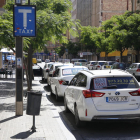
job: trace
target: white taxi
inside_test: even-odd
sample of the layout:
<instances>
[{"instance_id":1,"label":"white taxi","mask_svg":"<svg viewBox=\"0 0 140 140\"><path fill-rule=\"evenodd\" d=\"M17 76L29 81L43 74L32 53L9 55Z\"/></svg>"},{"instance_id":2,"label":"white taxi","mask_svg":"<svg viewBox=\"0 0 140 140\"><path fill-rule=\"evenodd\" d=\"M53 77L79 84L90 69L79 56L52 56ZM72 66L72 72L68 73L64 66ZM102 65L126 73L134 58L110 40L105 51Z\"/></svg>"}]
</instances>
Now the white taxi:
<instances>
[{"instance_id":1,"label":"white taxi","mask_svg":"<svg viewBox=\"0 0 140 140\"><path fill-rule=\"evenodd\" d=\"M116 69L112 70L102 70L102 73L100 70L92 71L82 71L75 75L68 85L68 86L65 91L64 96L64 101L65 111L67 112L70 110L75 116L75 121L77 126L81 126L84 122L85 121L106 120L123 120L127 119L136 120L140 120L140 90L138 81L136 80L134 76L125 71L119 70L114 70Z\"/></svg>"},{"instance_id":2,"label":"white taxi","mask_svg":"<svg viewBox=\"0 0 140 140\"><path fill-rule=\"evenodd\" d=\"M64 92L67 86L64 84L67 83L80 71L83 70L88 70L88 68L83 66L61 66L60 68L59 66L53 75L53 77L52 77L50 82L51 94L53 93L57 96L56 97L57 102L59 99L59 97L63 97L64 96Z\"/></svg>"},{"instance_id":3,"label":"white taxi","mask_svg":"<svg viewBox=\"0 0 140 140\"><path fill-rule=\"evenodd\" d=\"M69 66L69 65L73 66L73 64L71 63L64 63L57 62L53 63L53 64L50 68L48 77L47 78L48 85L50 85L50 82L53 75L58 67L65 66Z\"/></svg>"}]
</instances>

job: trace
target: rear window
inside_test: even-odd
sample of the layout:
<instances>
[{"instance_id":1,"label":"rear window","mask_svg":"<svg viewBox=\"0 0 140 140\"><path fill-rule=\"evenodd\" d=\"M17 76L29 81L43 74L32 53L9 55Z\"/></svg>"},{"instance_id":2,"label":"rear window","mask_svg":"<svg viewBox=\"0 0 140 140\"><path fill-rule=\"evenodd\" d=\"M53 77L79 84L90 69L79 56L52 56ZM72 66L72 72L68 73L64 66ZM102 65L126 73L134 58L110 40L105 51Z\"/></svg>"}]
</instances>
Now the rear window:
<instances>
[{"instance_id":1,"label":"rear window","mask_svg":"<svg viewBox=\"0 0 140 140\"><path fill-rule=\"evenodd\" d=\"M103 78L95 78L91 80L91 90L106 89L110 87L111 89L111 86L116 86L117 89L130 88L139 88L139 85L138 84L133 77L105 77Z\"/></svg>"},{"instance_id":2,"label":"rear window","mask_svg":"<svg viewBox=\"0 0 140 140\"><path fill-rule=\"evenodd\" d=\"M90 64L94 64L93 65L97 62L93 62Z\"/></svg>"},{"instance_id":3,"label":"rear window","mask_svg":"<svg viewBox=\"0 0 140 140\"><path fill-rule=\"evenodd\" d=\"M72 75L76 75L79 71L84 70L89 70L86 68L66 68L68 69L64 69L63 68L62 73L63 76Z\"/></svg>"},{"instance_id":4,"label":"rear window","mask_svg":"<svg viewBox=\"0 0 140 140\"><path fill-rule=\"evenodd\" d=\"M104 65L105 62L99 62L99 65L102 65L100 66Z\"/></svg>"},{"instance_id":5,"label":"rear window","mask_svg":"<svg viewBox=\"0 0 140 140\"><path fill-rule=\"evenodd\" d=\"M87 60L78 60L78 62L87 62Z\"/></svg>"}]
</instances>

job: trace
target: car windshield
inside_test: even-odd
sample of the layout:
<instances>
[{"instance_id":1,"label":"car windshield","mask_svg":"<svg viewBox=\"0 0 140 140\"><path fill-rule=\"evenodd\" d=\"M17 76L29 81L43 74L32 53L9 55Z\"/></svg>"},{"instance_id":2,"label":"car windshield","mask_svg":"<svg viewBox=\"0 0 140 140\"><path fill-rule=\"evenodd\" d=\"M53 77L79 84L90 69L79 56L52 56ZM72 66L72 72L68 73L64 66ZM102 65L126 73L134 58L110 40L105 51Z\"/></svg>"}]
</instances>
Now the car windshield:
<instances>
[{"instance_id":1,"label":"car windshield","mask_svg":"<svg viewBox=\"0 0 140 140\"><path fill-rule=\"evenodd\" d=\"M103 78L93 78L91 81L91 90L106 89L109 87L109 88L113 87L112 88L120 89L127 88L139 88L139 85L138 84L133 77L105 77Z\"/></svg>"},{"instance_id":2,"label":"car windshield","mask_svg":"<svg viewBox=\"0 0 140 140\"><path fill-rule=\"evenodd\" d=\"M72 75L76 75L79 71L84 70L88 70L88 68L84 68L80 67L82 68L67 68L62 70L62 74L63 76Z\"/></svg>"},{"instance_id":3,"label":"car windshield","mask_svg":"<svg viewBox=\"0 0 140 140\"><path fill-rule=\"evenodd\" d=\"M87 60L78 60L78 62L87 62Z\"/></svg>"},{"instance_id":4,"label":"car windshield","mask_svg":"<svg viewBox=\"0 0 140 140\"><path fill-rule=\"evenodd\" d=\"M116 62L109 62L109 65L112 65Z\"/></svg>"},{"instance_id":5,"label":"car windshield","mask_svg":"<svg viewBox=\"0 0 140 140\"><path fill-rule=\"evenodd\" d=\"M105 62L99 62L99 65L102 65L100 66L104 65Z\"/></svg>"}]
</instances>

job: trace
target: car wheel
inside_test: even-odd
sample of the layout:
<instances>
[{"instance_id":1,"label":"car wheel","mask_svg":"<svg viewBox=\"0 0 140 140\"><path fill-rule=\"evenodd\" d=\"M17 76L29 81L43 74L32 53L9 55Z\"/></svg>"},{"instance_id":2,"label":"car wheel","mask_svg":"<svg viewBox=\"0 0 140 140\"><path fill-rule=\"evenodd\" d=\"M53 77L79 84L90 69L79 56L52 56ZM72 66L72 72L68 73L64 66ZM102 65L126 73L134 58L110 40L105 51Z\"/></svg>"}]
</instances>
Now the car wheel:
<instances>
[{"instance_id":1,"label":"car wheel","mask_svg":"<svg viewBox=\"0 0 140 140\"><path fill-rule=\"evenodd\" d=\"M75 108L75 122L77 127L85 126L86 123L80 120L79 118L77 106Z\"/></svg>"},{"instance_id":2,"label":"car wheel","mask_svg":"<svg viewBox=\"0 0 140 140\"><path fill-rule=\"evenodd\" d=\"M56 101L59 101L60 97L58 95L56 87L55 89Z\"/></svg>"},{"instance_id":3,"label":"car wheel","mask_svg":"<svg viewBox=\"0 0 140 140\"><path fill-rule=\"evenodd\" d=\"M64 106L66 114L67 113L71 111L68 109L66 99L64 95Z\"/></svg>"}]
</instances>

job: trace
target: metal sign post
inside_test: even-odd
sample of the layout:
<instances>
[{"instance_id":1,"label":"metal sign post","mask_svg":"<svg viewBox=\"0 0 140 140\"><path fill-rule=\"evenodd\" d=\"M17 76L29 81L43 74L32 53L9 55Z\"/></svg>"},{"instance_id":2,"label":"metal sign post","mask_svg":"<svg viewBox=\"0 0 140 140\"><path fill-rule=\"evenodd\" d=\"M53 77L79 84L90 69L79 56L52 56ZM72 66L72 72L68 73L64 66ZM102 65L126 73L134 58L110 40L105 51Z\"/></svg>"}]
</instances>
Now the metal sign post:
<instances>
[{"instance_id":1,"label":"metal sign post","mask_svg":"<svg viewBox=\"0 0 140 140\"><path fill-rule=\"evenodd\" d=\"M23 115L23 64L23 41L22 37L35 37L36 35L36 8L35 6L27 5L20 5L22 4L22 0L15 0L15 4L13 7L13 34L15 38L16 36L16 116L21 115Z\"/></svg>"}]
</instances>

